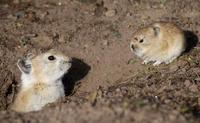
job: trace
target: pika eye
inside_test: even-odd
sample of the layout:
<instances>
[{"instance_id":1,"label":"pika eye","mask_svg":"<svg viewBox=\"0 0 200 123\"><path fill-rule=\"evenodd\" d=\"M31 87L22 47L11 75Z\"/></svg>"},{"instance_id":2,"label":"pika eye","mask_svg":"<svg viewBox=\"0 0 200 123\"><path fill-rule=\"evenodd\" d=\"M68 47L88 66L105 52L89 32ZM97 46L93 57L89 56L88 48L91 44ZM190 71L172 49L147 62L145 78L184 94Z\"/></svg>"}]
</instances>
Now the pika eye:
<instances>
[{"instance_id":1,"label":"pika eye","mask_svg":"<svg viewBox=\"0 0 200 123\"><path fill-rule=\"evenodd\" d=\"M143 43L144 41L142 38L139 42L139 43Z\"/></svg>"},{"instance_id":2,"label":"pika eye","mask_svg":"<svg viewBox=\"0 0 200 123\"><path fill-rule=\"evenodd\" d=\"M55 57L52 55L48 57L48 60L53 61L51 60L55 60Z\"/></svg>"}]
</instances>

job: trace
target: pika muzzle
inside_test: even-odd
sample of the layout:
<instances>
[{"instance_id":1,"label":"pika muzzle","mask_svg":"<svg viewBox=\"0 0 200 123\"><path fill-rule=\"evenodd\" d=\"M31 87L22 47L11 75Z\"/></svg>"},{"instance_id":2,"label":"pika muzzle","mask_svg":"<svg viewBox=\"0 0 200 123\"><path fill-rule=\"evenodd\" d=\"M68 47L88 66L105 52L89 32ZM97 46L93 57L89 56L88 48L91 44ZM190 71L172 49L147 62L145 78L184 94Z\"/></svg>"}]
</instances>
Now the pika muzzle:
<instances>
[{"instance_id":1,"label":"pika muzzle","mask_svg":"<svg viewBox=\"0 0 200 123\"><path fill-rule=\"evenodd\" d=\"M132 44L131 42L130 47L133 52L135 49L135 47L133 43Z\"/></svg>"}]
</instances>

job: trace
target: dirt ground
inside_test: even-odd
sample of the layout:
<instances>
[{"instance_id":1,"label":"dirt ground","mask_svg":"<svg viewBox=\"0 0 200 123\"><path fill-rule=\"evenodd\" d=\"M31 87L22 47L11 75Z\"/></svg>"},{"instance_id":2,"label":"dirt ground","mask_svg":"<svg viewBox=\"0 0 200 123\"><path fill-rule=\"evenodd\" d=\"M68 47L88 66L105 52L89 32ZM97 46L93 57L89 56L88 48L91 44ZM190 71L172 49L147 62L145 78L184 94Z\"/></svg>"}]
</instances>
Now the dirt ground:
<instances>
[{"instance_id":1,"label":"dirt ground","mask_svg":"<svg viewBox=\"0 0 200 123\"><path fill-rule=\"evenodd\" d=\"M197 40L200 36L200 0L35 0L34 2L30 0L0 0L0 82L0 122L15 123L29 122L34 123L39 122L58 123L62 122L77 123L101 123L105 122L118 123L196 123L200 122L200 55L200 45ZM10 111L9 107L12 103L17 93L20 83L20 72L16 65L18 59L28 53L38 54L52 48L63 51L67 55L73 58L72 68L68 74L63 78L67 97L45 107L42 111L23 114ZM158 21L167 21L175 23L185 30L187 41L190 45L186 53L169 65L160 65L158 68L151 65L142 65L140 60L129 50L130 37L132 33L140 27Z\"/></svg>"}]
</instances>

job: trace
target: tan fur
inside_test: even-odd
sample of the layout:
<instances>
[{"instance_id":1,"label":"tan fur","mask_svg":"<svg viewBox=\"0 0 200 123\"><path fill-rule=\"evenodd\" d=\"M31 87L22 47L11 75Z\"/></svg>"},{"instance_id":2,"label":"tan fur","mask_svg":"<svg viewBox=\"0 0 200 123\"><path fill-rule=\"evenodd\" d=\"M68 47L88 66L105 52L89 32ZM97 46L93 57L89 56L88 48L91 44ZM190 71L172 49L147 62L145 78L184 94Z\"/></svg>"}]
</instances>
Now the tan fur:
<instances>
[{"instance_id":1,"label":"tan fur","mask_svg":"<svg viewBox=\"0 0 200 123\"><path fill-rule=\"evenodd\" d=\"M18 94L14 104L13 104L11 108L16 111L19 112L23 112L27 110L26 108L29 102L29 98L32 93L32 91L30 90L26 90L28 91L22 91L18 93L20 94Z\"/></svg>"},{"instance_id":2,"label":"tan fur","mask_svg":"<svg viewBox=\"0 0 200 123\"><path fill-rule=\"evenodd\" d=\"M155 62L154 63L153 65L158 65L164 62L165 63L167 64L171 62L179 56L180 56L183 51L184 51L186 47L185 36L184 38L184 33L179 27L172 23L162 22L157 22L159 23L155 23L142 28L136 31L133 35L131 39L131 50L138 56L144 60L143 63L145 63L145 64L151 61ZM141 44L141 39L143 39L143 41Z\"/></svg>"},{"instance_id":3,"label":"tan fur","mask_svg":"<svg viewBox=\"0 0 200 123\"><path fill-rule=\"evenodd\" d=\"M36 111L42 109L42 107L49 103L55 102L60 97L64 96L64 87L61 80L63 76L68 70L71 67L70 58L59 52L54 50L51 50L47 52L27 60L31 62L31 69L30 73L25 73L24 74L23 69L19 69L22 71L21 81L22 79L22 84L20 90L12 107L12 109L19 112L23 112ZM55 56L55 60L49 60L48 57L51 56ZM20 65L17 66L20 68Z\"/></svg>"}]
</instances>

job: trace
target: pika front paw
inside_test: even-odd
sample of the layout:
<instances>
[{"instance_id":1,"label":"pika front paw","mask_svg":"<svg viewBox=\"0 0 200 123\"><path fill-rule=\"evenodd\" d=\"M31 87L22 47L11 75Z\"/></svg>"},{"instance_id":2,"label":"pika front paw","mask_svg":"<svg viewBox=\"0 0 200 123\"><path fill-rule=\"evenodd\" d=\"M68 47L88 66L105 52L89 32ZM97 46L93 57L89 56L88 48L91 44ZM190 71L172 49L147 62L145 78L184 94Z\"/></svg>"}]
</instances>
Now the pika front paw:
<instances>
[{"instance_id":1,"label":"pika front paw","mask_svg":"<svg viewBox=\"0 0 200 123\"><path fill-rule=\"evenodd\" d=\"M145 60L141 63L143 64L144 64L144 65L149 63L151 61L149 60Z\"/></svg>"},{"instance_id":2,"label":"pika front paw","mask_svg":"<svg viewBox=\"0 0 200 123\"><path fill-rule=\"evenodd\" d=\"M157 62L153 63L153 66L157 66L161 64L163 62L159 61L155 61Z\"/></svg>"}]
</instances>

